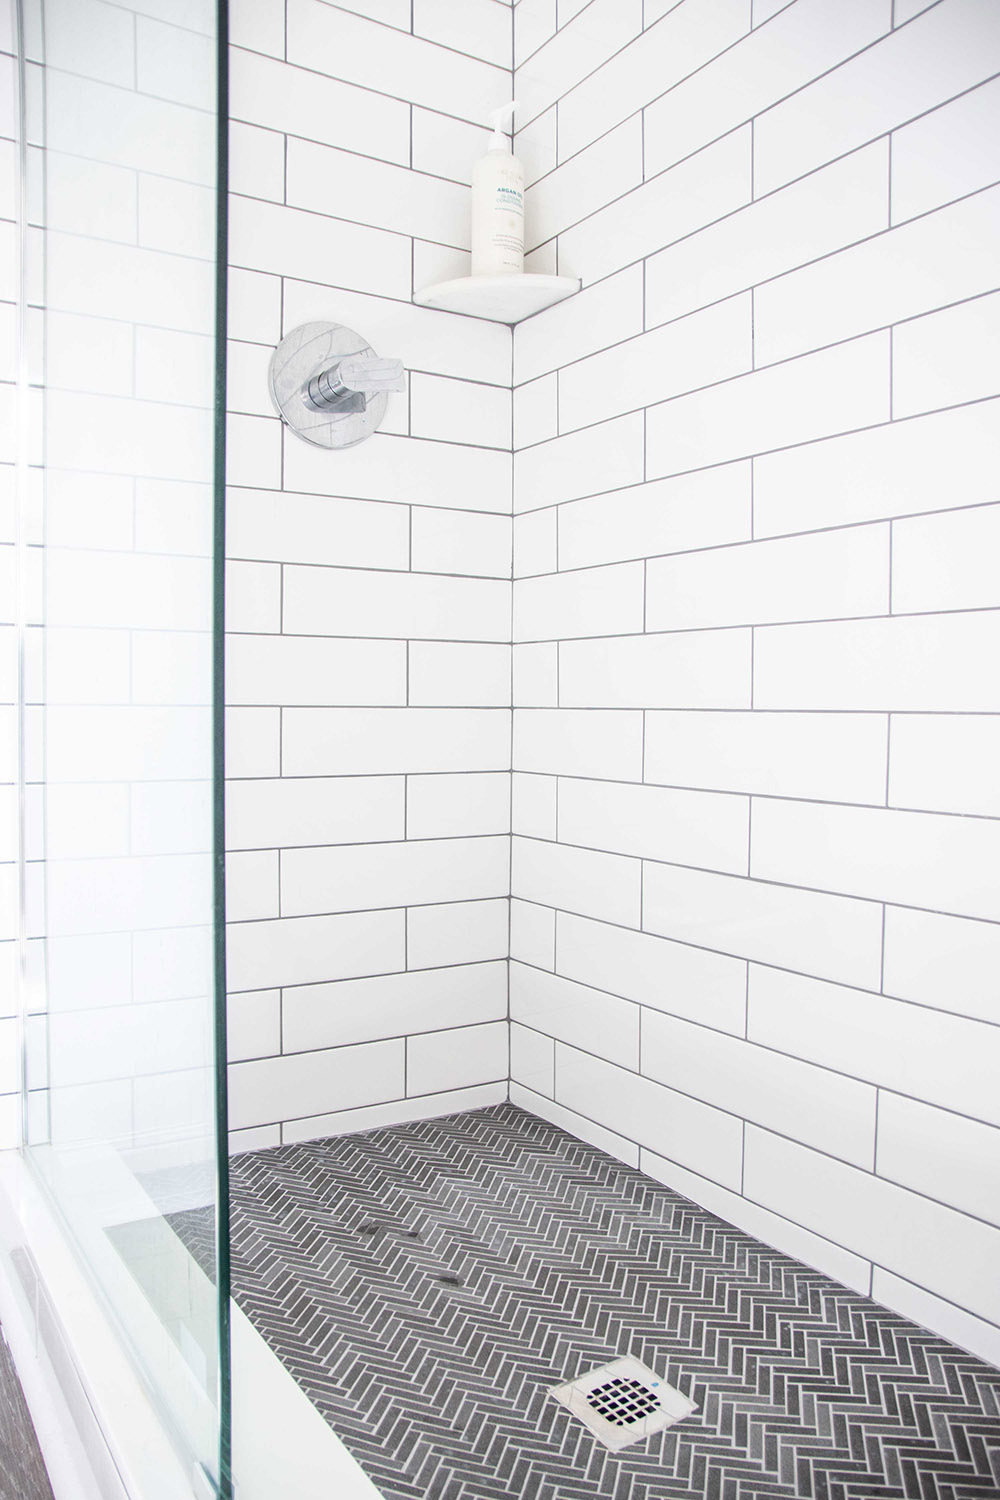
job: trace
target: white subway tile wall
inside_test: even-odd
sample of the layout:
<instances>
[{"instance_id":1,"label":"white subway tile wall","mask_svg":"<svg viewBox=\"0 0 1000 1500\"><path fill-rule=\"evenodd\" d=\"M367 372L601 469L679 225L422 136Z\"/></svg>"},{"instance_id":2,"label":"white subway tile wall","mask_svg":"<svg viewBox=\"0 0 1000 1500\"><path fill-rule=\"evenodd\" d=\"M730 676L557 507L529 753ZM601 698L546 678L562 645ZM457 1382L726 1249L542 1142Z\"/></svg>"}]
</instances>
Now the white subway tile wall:
<instances>
[{"instance_id":1,"label":"white subway tile wall","mask_svg":"<svg viewBox=\"0 0 1000 1500\"><path fill-rule=\"evenodd\" d=\"M510 829L512 344L509 328L413 307L422 265L466 252L470 168L487 143L485 113L510 97L512 20L510 4L480 0L456 7L433 0L326 5L318 0L292 0L286 12L255 0L232 0L230 278L227 702L231 718L228 743L229 947L232 1129L234 1149L475 1107L506 1095ZM407 394L392 396L382 432L351 453L311 449L279 426L266 391L267 359L283 332L318 318L346 324L407 367Z\"/></svg>"},{"instance_id":2,"label":"white subway tile wall","mask_svg":"<svg viewBox=\"0 0 1000 1500\"><path fill-rule=\"evenodd\" d=\"M975 0L810 0L646 1L641 32L628 6L521 3L514 7L516 76L530 175L528 239L562 272L581 276L584 293L514 329L515 652L512 1095L761 1235L996 1359L1000 1357L998 1192L996 1079L1000 1074L1000 574L1000 359L1000 152L1000 12Z\"/></svg>"}]
</instances>

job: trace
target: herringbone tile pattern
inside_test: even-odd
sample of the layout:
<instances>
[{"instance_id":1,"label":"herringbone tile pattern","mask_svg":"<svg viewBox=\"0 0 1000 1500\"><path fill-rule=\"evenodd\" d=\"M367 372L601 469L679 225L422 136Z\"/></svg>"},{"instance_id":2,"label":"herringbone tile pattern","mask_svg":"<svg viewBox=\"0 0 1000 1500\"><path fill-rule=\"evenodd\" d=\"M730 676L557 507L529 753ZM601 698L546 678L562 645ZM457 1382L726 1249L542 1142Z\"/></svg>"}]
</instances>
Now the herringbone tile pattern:
<instances>
[{"instance_id":1,"label":"herringbone tile pattern","mask_svg":"<svg viewBox=\"0 0 1000 1500\"><path fill-rule=\"evenodd\" d=\"M505 1104L486 1111L244 1155L233 1162L234 1286L241 1306L388 1498L587 1500L692 1500L988 1500L1000 1496L1000 1373L930 1333L747 1236L678 1195L520 1109ZM618 1455L608 1454L547 1392L548 1387L628 1352L653 1367L700 1405L693 1417ZM173 1218L189 1243L198 1240L197 1214Z\"/></svg>"}]
</instances>

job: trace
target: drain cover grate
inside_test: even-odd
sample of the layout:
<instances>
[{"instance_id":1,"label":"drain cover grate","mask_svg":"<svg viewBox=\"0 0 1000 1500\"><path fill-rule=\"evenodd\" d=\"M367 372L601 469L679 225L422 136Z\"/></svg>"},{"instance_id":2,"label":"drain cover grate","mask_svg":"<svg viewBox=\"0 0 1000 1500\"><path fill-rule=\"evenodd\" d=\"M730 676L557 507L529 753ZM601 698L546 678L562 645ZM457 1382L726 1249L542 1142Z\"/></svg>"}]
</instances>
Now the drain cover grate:
<instances>
[{"instance_id":1,"label":"drain cover grate","mask_svg":"<svg viewBox=\"0 0 1000 1500\"><path fill-rule=\"evenodd\" d=\"M582 1422L609 1450L618 1451L678 1422L697 1410L697 1405L652 1370L631 1357L623 1357L568 1383L551 1389L550 1394Z\"/></svg>"}]
</instances>

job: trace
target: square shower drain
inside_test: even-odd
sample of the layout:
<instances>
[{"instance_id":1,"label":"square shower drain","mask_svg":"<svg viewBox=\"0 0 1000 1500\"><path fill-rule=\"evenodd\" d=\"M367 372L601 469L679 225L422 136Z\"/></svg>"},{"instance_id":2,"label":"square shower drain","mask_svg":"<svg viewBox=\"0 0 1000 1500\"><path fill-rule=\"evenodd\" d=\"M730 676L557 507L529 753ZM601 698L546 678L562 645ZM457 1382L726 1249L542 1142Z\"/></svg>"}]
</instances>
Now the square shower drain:
<instances>
[{"instance_id":1,"label":"square shower drain","mask_svg":"<svg viewBox=\"0 0 1000 1500\"><path fill-rule=\"evenodd\" d=\"M650 1369L631 1357L623 1357L588 1373L574 1381L550 1389L550 1394L580 1419L608 1450L618 1451L676 1423L698 1409L695 1404Z\"/></svg>"}]
</instances>

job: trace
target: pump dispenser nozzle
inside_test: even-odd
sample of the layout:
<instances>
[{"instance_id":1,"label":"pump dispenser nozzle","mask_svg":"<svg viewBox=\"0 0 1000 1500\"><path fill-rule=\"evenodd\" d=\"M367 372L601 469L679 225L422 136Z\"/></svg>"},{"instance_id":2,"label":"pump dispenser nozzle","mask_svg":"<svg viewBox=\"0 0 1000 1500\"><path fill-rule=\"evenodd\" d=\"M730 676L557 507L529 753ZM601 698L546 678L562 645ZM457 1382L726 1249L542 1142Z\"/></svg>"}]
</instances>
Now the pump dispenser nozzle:
<instances>
[{"instance_id":1,"label":"pump dispenser nozzle","mask_svg":"<svg viewBox=\"0 0 1000 1500\"><path fill-rule=\"evenodd\" d=\"M506 133L503 128L505 121L509 119L512 127L514 110L519 106L517 100L513 100L490 113L489 118L494 136L491 141L491 149L511 150L506 141Z\"/></svg>"}]
</instances>

